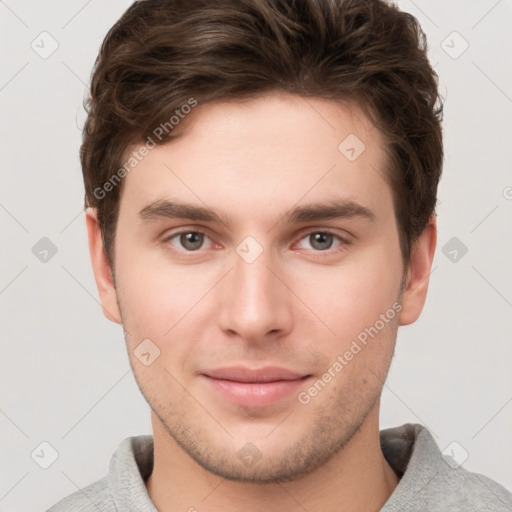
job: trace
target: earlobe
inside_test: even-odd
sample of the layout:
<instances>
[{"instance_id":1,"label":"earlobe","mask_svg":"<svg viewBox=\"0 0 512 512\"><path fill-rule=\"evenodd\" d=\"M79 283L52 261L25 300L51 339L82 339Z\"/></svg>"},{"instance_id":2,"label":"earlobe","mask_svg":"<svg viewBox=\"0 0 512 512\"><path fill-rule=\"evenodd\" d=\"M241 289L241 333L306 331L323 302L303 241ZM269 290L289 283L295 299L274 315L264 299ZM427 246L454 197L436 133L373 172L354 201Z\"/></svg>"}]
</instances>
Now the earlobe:
<instances>
[{"instance_id":1,"label":"earlobe","mask_svg":"<svg viewBox=\"0 0 512 512\"><path fill-rule=\"evenodd\" d=\"M94 274L104 315L111 321L121 324L121 316L117 300L117 296L112 272L107 255L104 248L99 222L97 218L97 210L94 208L86 208L86 224L88 235L89 250Z\"/></svg>"},{"instance_id":2,"label":"earlobe","mask_svg":"<svg viewBox=\"0 0 512 512\"><path fill-rule=\"evenodd\" d=\"M431 216L428 224L416 241L412 247L410 264L407 273L406 281L402 299L402 308L399 325L407 325L416 321L421 313L426 300L432 263L435 251L437 239L437 231L435 214Z\"/></svg>"}]
</instances>

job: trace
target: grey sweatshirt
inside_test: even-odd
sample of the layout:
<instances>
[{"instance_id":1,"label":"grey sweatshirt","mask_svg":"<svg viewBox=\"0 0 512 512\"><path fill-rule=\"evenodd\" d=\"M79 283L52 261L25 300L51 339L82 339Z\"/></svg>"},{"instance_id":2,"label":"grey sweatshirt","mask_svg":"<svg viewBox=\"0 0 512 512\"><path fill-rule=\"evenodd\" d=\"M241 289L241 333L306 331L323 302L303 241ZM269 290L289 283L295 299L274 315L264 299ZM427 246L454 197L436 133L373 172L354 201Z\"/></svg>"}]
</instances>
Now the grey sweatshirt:
<instances>
[{"instance_id":1,"label":"grey sweatshirt","mask_svg":"<svg viewBox=\"0 0 512 512\"><path fill-rule=\"evenodd\" d=\"M423 512L427 511L446 512L512 512L512 495L503 487L485 476L467 471L457 464L454 460L443 456L431 434L426 428L418 424L406 424L400 427L382 430L380 434L382 451L387 461L402 479L380 512ZM63 499L46 512L157 512L146 490L145 483L153 468L153 439L151 435L128 437L122 441L111 459L108 475Z\"/></svg>"}]
</instances>

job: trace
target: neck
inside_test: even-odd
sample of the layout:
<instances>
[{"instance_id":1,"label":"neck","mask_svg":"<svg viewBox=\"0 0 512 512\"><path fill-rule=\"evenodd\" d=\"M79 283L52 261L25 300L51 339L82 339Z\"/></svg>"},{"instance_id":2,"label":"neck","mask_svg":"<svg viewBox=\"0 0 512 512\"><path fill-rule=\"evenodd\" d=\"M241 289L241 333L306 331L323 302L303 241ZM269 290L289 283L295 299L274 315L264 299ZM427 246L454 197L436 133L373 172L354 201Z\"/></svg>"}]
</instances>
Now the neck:
<instances>
[{"instance_id":1,"label":"neck","mask_svg":"<svg viewBox=\"0 0 512 512\"><path fill-rule=\"evenodd\" d=\"M272 510L324 512L345 510L355 512L381 510L400 480L384 458L380 445L378 417L379 400L360 428L348 443L324 465L313 472L296 480L280 484L257 484L233 482L210 473L192 459L175 443L153 412L154 464L153 471L146 483L150 498L160 512L170 512L175 510L209 512L239 510L246 512L262 511L267 505Z\"/></svg>"}]
</instances>

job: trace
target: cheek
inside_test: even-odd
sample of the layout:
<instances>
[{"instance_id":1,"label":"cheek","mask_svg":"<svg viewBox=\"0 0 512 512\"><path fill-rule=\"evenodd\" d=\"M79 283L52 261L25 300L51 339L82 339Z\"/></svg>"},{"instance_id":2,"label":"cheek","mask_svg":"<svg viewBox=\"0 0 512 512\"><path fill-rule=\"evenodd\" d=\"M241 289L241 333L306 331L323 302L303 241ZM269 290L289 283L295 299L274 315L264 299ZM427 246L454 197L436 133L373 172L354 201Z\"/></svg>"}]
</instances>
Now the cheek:
<instances>
[{"instance_id":1,"label":"cheek","mask_svg":"<svg viewBox=\"0 0 512 512\"><path fill-rule=\"evenodd\" d=\"M179 264L172 261L163 248L155 246L145 246L132 235L126 223L119 226L116 238L116 287L128 346L134 365L139 365L133 356L134 351L144 339L149 339L160 351L159 357L151 367L154 371L161 366L169 369L184 368L193 357L197 345L211 323L215 321L216 316L209 313L212 294L208 293L222 276L222 269L214 265ZM149 374L145 368L140 368L141 376ZM163 383L169 375L163 374Z\"/></svg>"},{"instance_id":2,"label":"cheek","mask_svg":"<svg viewBox=\"0 0 512 512\"><path fill-rule=\"evenodd\" d=\"M294 289L305 305L336 334L336 338L342 343L349 341L366 328L374 324L397 301L401 278L400 268L391 265L392 259L386 258L384 254L370 255L368 250L368 254L344 263L338 266L318 268L314 273L301 271L295 272L293 277Z\"/></svg>"},{"instance_id":3,"label":"cheek","mask_svg":"<svg viewBox=\"0 0 512 512\"><path fill-rule=\"evenodd\" d=\"M125 329L129 334L127 338L132 346L147 338L151 339L160 349L163 355L170 351L179 359L179 352L190 350L206 327L205 323L215 318L208 314L208 293L218 280L218 271L211 266L175 265L160 255L157 259L153 251L140 250L136 255L132 249L132 253L118 251L116 278L117 291Z\"/></svg>"}]
</instances>

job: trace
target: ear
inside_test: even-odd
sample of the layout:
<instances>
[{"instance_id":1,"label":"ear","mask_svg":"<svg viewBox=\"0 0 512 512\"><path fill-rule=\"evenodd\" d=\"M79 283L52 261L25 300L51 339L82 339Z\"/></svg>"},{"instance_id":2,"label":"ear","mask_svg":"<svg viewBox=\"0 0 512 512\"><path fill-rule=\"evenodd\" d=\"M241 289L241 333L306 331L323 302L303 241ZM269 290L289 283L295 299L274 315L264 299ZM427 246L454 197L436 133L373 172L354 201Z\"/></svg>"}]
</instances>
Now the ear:
<instances>
[{"instance_id":1,"label":"ear","mask_svg":"<svg viewBox=\"0 0 512 512\"><path fill-rule=\"evenodd\" d=\"M437 228L435 215L432 215L428 224L416 241L412 247L410 264L407 271L405 287L403 291L402 302L402 308L399 325L407 325L415 322L418 318L423 308L427 294L430 274L437 241Z\"/></svg>"},{"instance_id":2,"label":"ear","mask_svg":"<svg viewBox=\"0 0 512 512\"><path fill-rule=\"evenodd\" d=\"M107 255L104 247L96 209L94 208L86 208L86 224L88 235L89 250L94 274L104 315L111 321L121 324L122 322L112 273Z\"/></svg>"}]
</instances>

